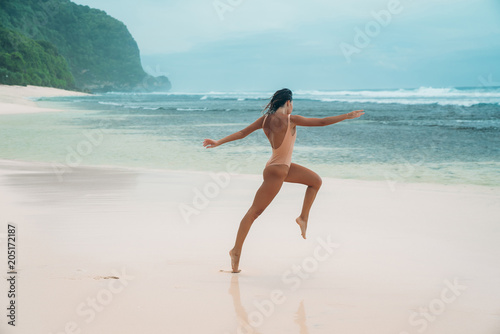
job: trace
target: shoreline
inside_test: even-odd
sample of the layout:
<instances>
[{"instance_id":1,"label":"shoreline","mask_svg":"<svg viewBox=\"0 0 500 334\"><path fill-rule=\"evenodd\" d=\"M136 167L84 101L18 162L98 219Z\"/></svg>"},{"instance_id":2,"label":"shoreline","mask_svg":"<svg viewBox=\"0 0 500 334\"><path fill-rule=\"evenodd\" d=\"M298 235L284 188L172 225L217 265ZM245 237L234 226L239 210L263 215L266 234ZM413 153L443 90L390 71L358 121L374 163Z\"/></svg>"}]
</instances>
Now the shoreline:
<instances>
[{"instance_id":1,"label":"shoreline","mask_svg":"<svg viewBox=\"0 0 500 334\"><path fill-rule=\"evenodd\" d=\"M75 167L66 166L70 172L86 170L99 172L100 171L108 172L117 171L134 173L155 174L176 174L180 175L187 174L201 175L222 174L261 181L262 179L262 173L257 174L236 172L234 173L223 170L216 171L188 170L156 168L128 166L106 165L80 165ZM451 191L494 192L500 192L500 186L490 185L464 184L447 184L427 182L401 182L397 181L397 188L406 188L435 191L433 190ZM38 169L45 172L50 172L57 176L57 172L54 169L52 162L23 160L15 159L6 159L0 157L0 172L4 172L7 170L27 170ZM386 180L374 180L338 178L320 175L321 179L345 185L360 186L367 186L385 188L392 192L398 191L391 185L392 181Z\"/></svg>"},{"instance_id":2,"label":"shoreline","mask_svg":"<svg viewBox=\"0 0 500 334\"><path fill-rule=\"evenodd\" d=\"M28 99L33 98L57 96L85 96L90 94L51 88L32 86L14 86L0 85L0 115L6 115L38 113L72 111L91 112L96 110L89 110L71 109L70 106L61 104L47 103L47 108L43 107L38 102ZM487 179L483 181L479 178L468 180L469 172L465 172L456 179L450 180L439 174L433 175L434 174L425 175L425 173L432 172L432 166L417 166L414 168L421 168L425 181L420 182L413 179L405 180L407 171L407 166L402 162L400 166L393 170L385 178L381 176L381 170L387 167L379 164L365 165L363 167L367 172L363 175L351 175L347 174L345 178L332 178L340 180L356 180L370 182L380 182L388 184L392 183L398 186L406 184L412 184L454 186L460 187L465 186L472 186L492 188L492 189L500 187L495 181L497 179ZM31 152L31 155L21 155L17 154L5 155L6 158L0 157L0 159L12 159L20 161L44 162L36 159L36 154ZM103 161L96 161L97 164L88 164L87 166L103 167L130 168L142 169L142 167L131 164L125 166L115 165L104 165L98 164ZM143 170L152 170L156 169L164 171L172 170L167 168L160 168L153 166L161 164L152 163ZM323 177L326 168L322 166L318 169L311 168ZM262 170L257 170L259 171L248 175L261 175ZM63 164L63 152L58 162ZM338 168L350 168L339 164ZM200 173L206 172L198 166ZM346 173L346 170L342 170L339 174ZM376 175L371 179L369 175ZM35 157L33 161L29 157ZM61 152L65 151L61 147ZM303 164L299 160L298 164ZM469 166L467 170L472 170Z\"/></svg>"},{"instance_id":3,"label":"shoreline","mask_svg":"<svg viewBox=\"0 0 500 334\"><path fill-rule=\"evenodd\" d=\"M92 94L49 87L33 86L0 85L0 115L37 113L44 112L57 112L66 111L63 109L41 108L33 98L66 96L87 96Z\"/></svg>"}]
</instances>

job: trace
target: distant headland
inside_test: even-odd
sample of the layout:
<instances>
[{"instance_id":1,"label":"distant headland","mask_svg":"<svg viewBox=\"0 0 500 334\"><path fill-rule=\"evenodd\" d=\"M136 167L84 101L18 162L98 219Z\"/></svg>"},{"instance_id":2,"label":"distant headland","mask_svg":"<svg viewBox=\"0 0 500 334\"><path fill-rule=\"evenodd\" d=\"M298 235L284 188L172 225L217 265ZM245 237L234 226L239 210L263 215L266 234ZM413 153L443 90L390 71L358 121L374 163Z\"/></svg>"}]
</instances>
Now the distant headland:
<instances>
[{"instance_id":1,"label":"distant headland","mask_svg":"<svg viewBox=\"0 0 500 334\"><path fill-rule=\"evenodd\" d=\"M166 76L153 77L145 72L141 65L139 49L136 42L128 30L124 23L110 16L104 11L76 4L68 0L4 0L0 5L0 83L11 85L33 85L78 90L88 92L126 91L143 92L171 90L171 83Z\"/></svg>"}]
</instances>

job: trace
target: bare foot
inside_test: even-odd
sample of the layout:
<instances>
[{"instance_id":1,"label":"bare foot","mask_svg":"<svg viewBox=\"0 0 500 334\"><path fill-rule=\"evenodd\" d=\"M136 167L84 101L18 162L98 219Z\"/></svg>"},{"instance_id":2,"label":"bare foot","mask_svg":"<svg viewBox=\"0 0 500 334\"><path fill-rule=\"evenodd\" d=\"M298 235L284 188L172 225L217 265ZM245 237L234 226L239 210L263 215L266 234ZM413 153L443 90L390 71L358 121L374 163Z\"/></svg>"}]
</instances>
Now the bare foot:
<instances>
[{"instance_id":1,"label":"bare foot","mask_svg":"<svg viewBox=\"0 0 500 334\"><path fill-rule=\"evenodd\" d=\"M308 220L305 220L300 217L299 217L295 219L298 225L299 225L301 230L301 234L304 239L306 239L307 221Z\"/></svg>"},{"instance_id":2,"label":"bare foot","mask_svg":"<svg viewBox=\"0 0 500 334\"><path fill-rule=\"evenodd\" d=\"M232 272L235 273L239 273L241 270L238 269L239 263L240 255L232 251L234 250L230 250L229 253L231 260Z\"/></svg>"}]
</instances>

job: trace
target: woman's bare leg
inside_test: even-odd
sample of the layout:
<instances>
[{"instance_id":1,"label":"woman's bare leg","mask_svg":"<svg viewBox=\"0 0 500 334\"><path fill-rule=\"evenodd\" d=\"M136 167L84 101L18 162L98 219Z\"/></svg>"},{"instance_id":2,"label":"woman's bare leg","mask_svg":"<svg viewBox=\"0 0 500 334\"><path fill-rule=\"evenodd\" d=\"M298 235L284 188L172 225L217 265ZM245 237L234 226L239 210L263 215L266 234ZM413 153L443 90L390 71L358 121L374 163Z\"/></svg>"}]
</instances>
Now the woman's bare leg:
<instances>
[{"instance_id":1,"label":"woman's bare leg","mask_svg":"<svg viewBox=\"0 0 500 334\"><path fill-rule=\"evenodd\" d=\"M319 175L313 171L307 168L292 162L287 176L285 179L285 182L295 183L299 183L307 185L307 187L300 216L295 220L300 227L302 236L305 240L306 234L307 224L311 207L315 199L317 193L320 187L321 187L322 181Z\"/></svg>"},{"instance_id":2,"label":"woman's bare leg","mask_svg":"<svg viewBox=\"0 0 500 334\"><path fill-rule=\"evenodd\" d=\"M264 168L263 175L264 180L261 186L258 190L256 194L252 205L245 215L240 223L234 247L229 253L231 257L232 272L239 272L238 269L242 246L245 239L251 226L255 220L265 209L269 205L281 188L288 171L288 167L285 165L271 165Z\"/></svg>"}]
</instances>

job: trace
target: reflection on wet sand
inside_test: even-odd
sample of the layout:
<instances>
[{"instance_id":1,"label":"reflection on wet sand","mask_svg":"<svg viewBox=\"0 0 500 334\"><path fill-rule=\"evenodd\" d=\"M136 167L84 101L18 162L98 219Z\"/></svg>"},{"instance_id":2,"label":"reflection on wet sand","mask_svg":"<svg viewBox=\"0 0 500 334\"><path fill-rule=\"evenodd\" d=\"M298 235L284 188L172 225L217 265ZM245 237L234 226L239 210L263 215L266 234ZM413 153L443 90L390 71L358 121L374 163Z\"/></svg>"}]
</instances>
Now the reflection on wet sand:
<instances>
[{"instance_id":1,"label":"reflection on wet sand","mask_svg":"<svg viewBox=\"0 0 500 334\"><path fill-rule=\"evenodd\" d=\"M309 334L308 328L306 324L306 315L304 305L304 301L302 300L298 309L295 315L295 323L299 325L300 329L300 334Z\"/></svg>"},{"instance_id":2,"label":"reflection on wet sand","mask_svg":"<svg viewBox=\"0 0 500 334\"><path fill-rule=\"evenodd\" d=\"M128 195L137 187L138 172L127 169L90 167L86 166L78 167L71 167L60 164L18 162L9 160L0 160L0 169L2 173L2 187L7 187L14 193L22 192L24 196L22 205L30 204L45 205L55 204L60 206L64 204L81 205L83 199L87 203L92 199L101 204L106 198L115 204Z\"/></svg>"},{"instance_id":3,"label":"reflection on wet sand","mask_svg":"<svg viewBox=\"0 0 500 334\"><path fill-rule=\"evenodd\" d=\"M239 283L239 275L233 274L231 278L231 282L229 292L231 294L236 315L237 315L238 326L236 332L238 334L261 334L254 326L250 325L249 317L247 312L243 306L241 302ZM295 314L295 323L299 326L300 330L300 334L309 334L308 328L306 322L306 315L304 305L304 301L302 300L296 313Z\"/></svg>"},{"instance_id":4,"label":"reflection on wet sand","mask_svg":"<svg viewBox=\"0 0 500 334\"><path fill-rule=\"evenodd\" d=\"M239 333L251 334L249 333L261 334L255 328L250 325L248 319L248 315L241 302L239 284L238 277L240 276L232 274L231 283L229 290L230 295L231 294L233 301L233 303L237 317L238 325L236 333L241 334Z\"/></svg>"}]
</instances>

